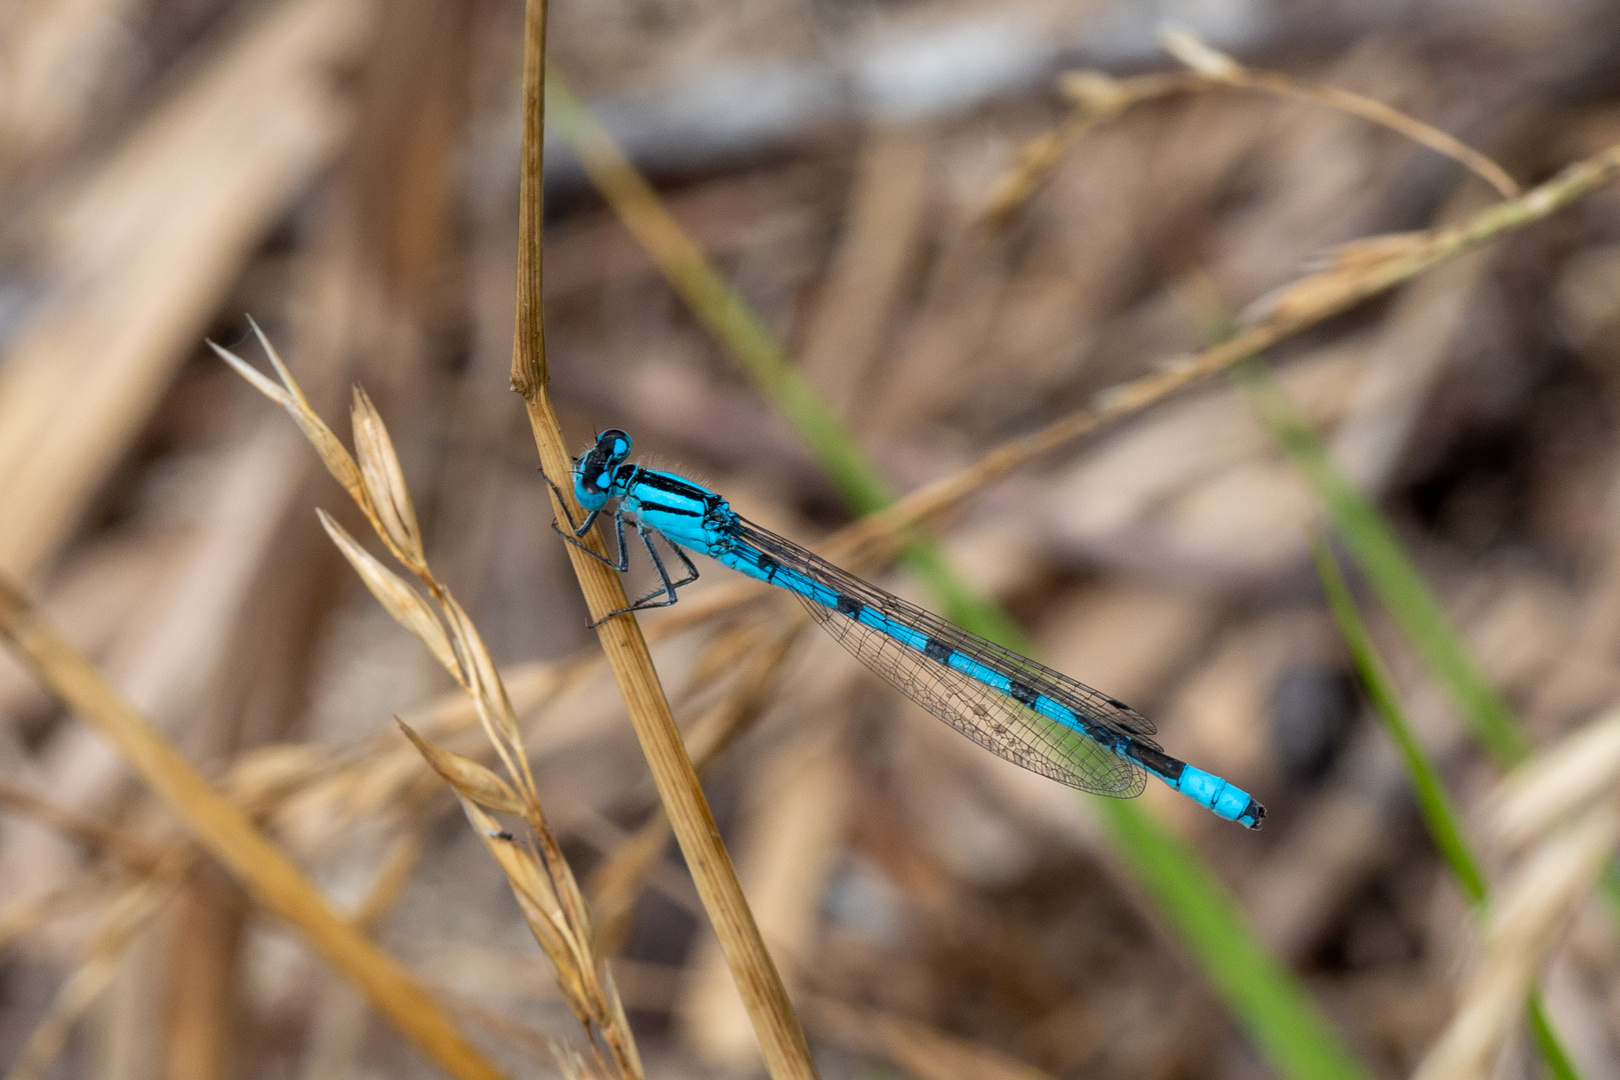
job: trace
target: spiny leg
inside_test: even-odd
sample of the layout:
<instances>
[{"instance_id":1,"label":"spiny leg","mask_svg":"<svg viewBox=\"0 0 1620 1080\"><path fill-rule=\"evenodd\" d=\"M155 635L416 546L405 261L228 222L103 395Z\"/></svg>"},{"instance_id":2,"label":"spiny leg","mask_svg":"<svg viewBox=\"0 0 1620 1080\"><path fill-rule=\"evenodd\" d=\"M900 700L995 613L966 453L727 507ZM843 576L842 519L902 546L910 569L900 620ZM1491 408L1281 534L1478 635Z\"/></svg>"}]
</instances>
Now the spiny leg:
<instances>
[{"instance_id":1,"label":"spiny leg","mask_svg":"<svg viewBox=\"0 0 1620 1080\"><path fill-rule=\"evenodd\" d=\"M583 522L576 527L567 508L567 504L558 488L548 477L547 481L557 498L557 505L561 507L565 518L573 529L572 535L561 528L555 520L551 523L553 529L569 543L621 573L628 570L628 552L625 544L623 514L617 509L611 512L613 516L619 555L616 561L595 551L580 540L596 521L605 508L598 508L588 512Z\"/></svg>"},{"instance_id":2,"label":"spiny leg","mask_svg":"<svg viewBox=\"0 0 1620 1080\"><path fill-rule=\"evenodd\" d=\"M696 580L700 574L695 566L680 547L670 542L670 546L681 559L688 571L688 576L677 582L672 581L652 541L657 532L637 521L637 529L647 549L661 581L661 586L628 606L608 613L589 625L593 628L616 615L653 608L672 606L678 601L677 589ZM662 595L666 597L662 600L654 602L653 598Z\"/></svg>"},{"instance_id":3,"label":"spiny leg","mask_svg":"<svg viewBox=\"0 0 1620 1080\"><path fill-rule=\"evenodd\" d=\"M577 525L573 520L568 506L568 502L560 488L542 471L542 476L546 481L555 497L556 505L561 511L576 538L583 537L601 512L601 508L588 512L582 524ZM554 519L552 526L561 532Z\"/></svg>"},{"instance_id":4,"label":"spiny leg","mask_svg":"<svg viewBox=\"0 0 1620 1080\"><path fill-rule=\"evenodd\" d=\"M663 537L683 564L688 573L686 577L679 581L673 583L672 589L676 590L697 580L700 575L698 570L691 560L680 546L669 541L668 536Z\"/></svg>"}]
</instances>

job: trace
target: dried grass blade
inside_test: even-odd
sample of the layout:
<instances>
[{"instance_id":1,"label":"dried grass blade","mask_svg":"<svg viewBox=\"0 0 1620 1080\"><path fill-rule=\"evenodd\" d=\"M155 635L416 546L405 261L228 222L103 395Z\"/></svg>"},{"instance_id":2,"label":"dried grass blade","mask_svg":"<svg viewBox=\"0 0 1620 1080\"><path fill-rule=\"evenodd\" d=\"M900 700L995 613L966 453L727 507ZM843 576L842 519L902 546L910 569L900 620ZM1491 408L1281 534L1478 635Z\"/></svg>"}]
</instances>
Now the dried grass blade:
<instances>
[{"instance_id":1,"label":"dried grass blade","mask_svg":"<svg viewBox=\"0 0 1620 1080\"><path fill-rule=\"evenodd\" d=\"M580 962L581 951L574 942L552 884L532 852L522 846L480 807L463 797L461 803L465 814L506 876L534 937L551 961L561 990L572 1011L585 1023L589 1023L593 1011L589 1005L586 969Z\"/></svg>"},{"instance_id":2,"label":"dried grass blade","mask_svg":"<svg viewBox=\"0 0 1620 1080\"><path fill-rule=\"evenodd\" d=\"M400 718L395 716L397 725L428 763L461 797L487 810L518 815L525 814L526 804L513 788L492 771L481 764L454 752L434 746L424 740Z\"/></svg>"},{"instance_id":3,"label":"dried grass blade","mask_svg":"<svg viewBox=\"0 0 1620 1080\"><path fill-rule=\"evenodd\" d=\"M621 996L611 973L611 965L604 961L603 965L602 988L611 1012L612 1023L606 1026L606 1031L610 1033L617 1031L630 1031ZM628 1059L632 1076L644 1076L644 1067L636 1044L631 1041L622 1047L615 1045L614 1050Z\"/></svg>"},{"instance_id":4,"label":"dried grass blade","mask_svg":"<svg viewBox=\"0 0 1620 1080\"><path fill-rule=\"evenodd\" d=\"M283 386L279 388L250 367L244 360L213 342L208 342L214 351L257 389L286 410L316 449L331 474L369 515L373 513L359 466L331 430L311 408L301 390L251 316L250 323L281 377Z\"/></svg>"},{"instance_id":5,"label":"dried grass blade","mask_svg":"<svg viewBox=\"0 0 1620 1080\"><path fill-rule=\"evenodd\" d=\"M515 713L498 670L474 623L455 598L445 591L441 601L473 680L488 708L503 742L516 756L519 761L523 760L522 735Z\"/></svg>"},{"instance_id":6,"label":"dried grass blade","mask_svg":"<svg viewBox=\"0 0 1620 1080\"><path fill-rule=\"evenodd\" d=\"M130 873L144 877L156 871L166 853L117 827L87 817L57 805L31 791L0 781L0 808L27 815L66 838L86 847L104 853Z\"/></svg>"},{"instance_id":7,"label":"dried grass blade","mask_svg":"<svg viewBox=\"0 0 1620 1080\"><path fill-rule=\"evenodd\" d=\"M1505 779L1498 791L1499 804L1493 816L1494 831L1504 844L1521 845L1594 801L1620 788L1620 713L1611 712L1570 736Z\"/></svg>"},{"instance_id":8,"label":"dried grass blade","mask_svg":"<svg viewBox=\"0 0 1620 1080\"><path fill-rule=\"evenodd\" d=\"M163 798L203 846L220 861L257 901L301 932L335 969L363 991L376 1009L427 1056L447 1072L464 1080L496 1080L504 1075L465 1040L439 1004L403 967L331 908L323 896L289 858L218 792L77 653L41 618L8 580L0 577L0 634L48 688L117 746L134 771Z\"/></svg>"},{"instance_id":9,"label":"dried grass blade","mask_svg":"<svg viewBox=\"0 0 1620 1080\"><path fill-rule=\"evenodd\" d=\"M323 510L318 509L317 514L326 532L356 571L369 590L394 619L420 639L452 676L465 685L467 680L457 654L443 625L414 588L365 550L339 523Z\"/></svg>"},{"instance_id":10,"label":"dried grass blade","mask_svg":"<svg viewBox=\"0 0 1620 1080\"><path fill-rule=\"evenodd\" d=\"M111 886L105 875L92 875L78 878L41 894L23 899L0 911L0 949L6 948L54 918L74 913L102 901L105 893Z\"/></svg>"},{"instance_id":11,"label":"dried grass blade","mask_svg":"<svg viewBox=\"0 0 1620 1080\"><path fill-rule=\"evenodd\" d=\"M1075 105L1071 111L1053 130L1028 142L1019 152L1015 164L992 185L979 218L988 225L1004 224L1032 197L1061 162L1069 149L1094 129L1125 111L1136 103L1198 89L1206 84L1198 76L1187 73L1154 74L1118 79L1098 71L1085 70L1068 72L1059 77L1059 91Z\"/></svg>"},{"instance_id":12,"label":"dried grass blade","mask_svg":"<svg viewBox=\"0 0 1620 1080\"><path fill-rule=\"evenodd\" d=\"M62 1050L72 1027L111 983L129 945L137 932L158 909L172 891L172 881L147 880L130 887L114 904L92 942L87 959L70 976L61 988L47 1013L35 1028L4 1080L38 1080Z\"/></svg>"},{"instance_id":13,"label":"dried grass blade","mask_svg":"<svg viewBox=\"0 0 1620 1080\"><path fill-rule=\"evenodd\" d=\"M1499 164L1450 135L1377 100L1338 88L1297 81L1280 73L1247 68L1230 57L1212 48L1185 27L1169 26L1160 32L1160 44L1175 58L1212 82L1236 87L1255 89L1314 102L1383 126L1461 164L1493 187L1504 198L1516 198L1522 190Z\"/></svg>"},{"instance_id":14,"label":"dried grass blade","mask_svg":"<svg viewBox=\"0 0 1620 1080\"><path fill-rule=\"evenodd\" d=\"M297 407L296 401L288 391L259 372L237 355L210 339L205 342L215 354L224 361L264 396L291 412L296 412Z\"/></svg>"},{"instance_id":15,"label":"dried grass blade","mask_svg":"<svg viewBox=\"0 0 1620 1080\"><path fill-rule=\"evenodd\" d=\"M247 320L256 337L289 394L296 399L298 406L303 412L314 413L301 389L280 356L278 351L254 318L249 314Z\"/></svg>"},{"instance_id":16,"label":"dried grass blade","mask_svg":"<svg viewBox=\"0 0 1620 1080\"><path fill-rule=\"evenodd\" d=\"M1611 798L1545 841L1503 891L1503 898L1490 919L1483 958L1449 1026L1414 1074L1414 1080L1468 1080L1489 1075L1501 1047L1514 1028L1522 1004L1538 970L1558 942L1577 906L1590 894L1620 839L1620 806Z\"/></svg>"},{"instance_id":17,"label":"dried grass blade","mask_svg":"<svg viewBox=\"0 0 1620 1080\"><path fill-rule=\"evenodd\" d=\"M353 389L351 416L356 454L364 481L382 528L383 534L399 558L415 573L425 573L426 563L418 521L401 466L385 424L363 388L357 385Z\"/></svg>"},{"instance_id":18,"label":"dried grass blade","mask_svg":"<svg viewBox=\"0 0 1620 1080\"><path fill-rule=\"evenodd\" d=\"M323 527L385 609L428 646L468 695L494 749L518 788L475 761L433 746L400 721L418 753L454 788L464 809L506 875L533 934L553 963L560 988L589 1034L596 1026L621 1063L636 1059L629 1027L613 1028L615 1013L604 1001L595 970L588 916L577 883L547 828L527 762L516 714L498 671L472 620L447 589L433 577L422 549L419 528L406 483L384 423L363 391L356 387L352 415L359 465L352 465L361 480L353 494L382 540L421 580L441 609L436 615L415 588L363 549L328 513L318 511ZM545 867L533 849L518 846L482 808L521 815L533 830L545 854ZM301 398L294 385L272 395L310 432ZM291 377L277 360L277 368L290 385Z\"/></svg>"}]
</instances>

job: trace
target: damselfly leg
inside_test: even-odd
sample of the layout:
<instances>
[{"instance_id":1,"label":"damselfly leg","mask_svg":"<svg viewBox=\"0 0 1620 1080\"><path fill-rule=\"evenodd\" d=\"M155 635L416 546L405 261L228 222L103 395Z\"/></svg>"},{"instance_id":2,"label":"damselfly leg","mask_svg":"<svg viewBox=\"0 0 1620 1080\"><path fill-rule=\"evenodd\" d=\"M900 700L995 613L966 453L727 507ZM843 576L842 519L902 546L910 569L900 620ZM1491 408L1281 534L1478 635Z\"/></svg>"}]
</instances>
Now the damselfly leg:
<instances>
[{"instance_id":1,"label":"damselfly leg","mask_svg":"<svg viewBox=\"0 0 1620 1080\"><path fill-rule=\"evenodd\" d=\"M556 498L556 502L572 531L566 531L553 519L551 527L569 543L607 565L622 573L628 570L628 552L625 542L623 516L614 512L618 559L610 559L580 541L596 522L604 508L598 508L588 512L583 522L575 524L561 491L549 477L544 477Z\"/></svg>"},{"instance_id":2,"label":"damselfly leg","mask_svg":"<svg viewBox=\"0 0 1620 1080\"><path fill-rule=\"evenodd\" d=\"M677 590L697 580L700 575L696 567L682 549L665 538L665 542L681 561L687 572L687 576L678 581L672 581L663 561L655 547L652 537L663 535L637 521L636 526L662 583L659 587L625 608L612 611L589 625L594 628L608 619L618 615L648 609L672 606L678 601ZM623 550L623 513L614 511L620 537L621 552ZM664 596L662 600L653 601L658 596Z\"/></svg>"},{"instance_id":3,"label":"damselfly leg","mask_svg":"<svg viewBox=\"0 0 1620 1080\"><path fill-rule=\"evenodd\" d=\"M635 524L661 582L660 586L625 608L612 611L588 625L592 628L617 615L654 608L671 606L678 601L677 590L697 580L700 575L695 565L680 547L665 540L684 566L687 575L678 581L672 580L653 542L653 536L659 534L639 521ZM617 508L607 511L613 519L618 553L617 559L609 559L580 541L604 511L605 507L589 511L582 523L575 524L561 491L550 478L546 477L564 517L568 521L571 531L566 531L553 519L552 528L568 542L605 564L622 573L629 570L628 548L625 539L625 514ZM663 595L663 600L653 601Z\"/></svg>"}]
</instances>

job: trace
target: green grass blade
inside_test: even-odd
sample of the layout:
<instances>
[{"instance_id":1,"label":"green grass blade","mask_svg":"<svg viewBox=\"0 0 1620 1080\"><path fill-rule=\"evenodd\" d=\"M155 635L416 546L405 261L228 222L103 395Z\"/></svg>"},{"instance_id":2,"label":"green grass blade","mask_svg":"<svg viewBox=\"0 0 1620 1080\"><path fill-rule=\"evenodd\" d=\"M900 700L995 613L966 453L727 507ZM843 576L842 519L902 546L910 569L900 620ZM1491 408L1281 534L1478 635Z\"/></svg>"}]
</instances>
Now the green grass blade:
<instances>
[{"instance_id":1,"label":"green grass blade","mask_svg":"<svg viewBox=\"0 0 1620 1080\"><path fill-rule=\"evenodd\" d=\"M1456 809L1436 770L1408 721L1333 556L1323 541L1314 538L1312 548L1319 578L1365 691L1397 746L1411 780L1430 836L1461 888L1476 906L1485 904L1489 886L1479 863L1468 845ZM1550 1024L1539 989L1531 992L1527 1006L1528 1022L1532 1036L1554 1080L1578 1080L1579 1074Z\"/></svg>"},{"instance_id":2,"label":"green grass blade","mask_svg":"<svg viewBox=\"0 0 1620 1080\"><path fill-rule=\"evenodd\" d=\"M1098 800L1116 849L1161 912L1168 919L1234 1017L1277 1072L1284 1077L1352 1080L1369 1076L1288 968L1261 942L1233 896L1198 853L1135 802Z\"/></svg>"},{"instance_id":3,"label":"green grass blade","mask_svg":"<svg viewBox=\"0 0 1620 1080\"><path fill-rule=\"evenodd\" d=\"M1531 744L1507 705L1474 662L1444 610L1415 567L1388 521L1337 467L1315 433L1297 412L1260 360L1251 358L1233 367L1231 376L1247 397L1253 411L1314 490L1346 546L1387 609L1429 667L1453 697L1478 742L1504 768L1520 763L1530 754Z\"/></svg>"},{"instance_id":4,"label":"green grass blade","mask_svg":"<svg viewBox=\"0 0 1620 1080\"><path fill-rule=\"evenodd\" d=\"M1558 1039L1546 1013L1540 988L1532 991L1528 1007L1528 1022L1532 1036L1553 1080L1581 1080L1579 1072Z\"/></svg>"},{"instance_id":5,"label":"green grass blade","mask_svg":"<svg viewBox=\"0 0 1620 1080\"><path fill-rule=\"evenodd\" d=\"M1141 804L1099 800L1117 850L1194 956L1237 1019L1280 1074L1293 1080L1367 1080L1368 1075L1299 983L1250 927L1235 899L1199 855L1152 817ZM892 502L895 494L761 320L684 235L559 77L552 76L548 91L549 120L580 157L597 183L655 255L672 284L710 331L740 360L764 392L804 439L852 511L867 514ZM956 577L935 544L918 541L907 548L906 563L939 596L952 622L1027 654L1029 649L1015 623L997 606L974 593ZM635 200L640 226L631 222L619 200Z\"/></svg>"},{"instance_id":6,"label":"green grass blade","mask_svg":"<svg viewBox=\"0 0 1620 1080\"><path fill-rule=\"evenodd\" d=\"M1473 903L1482 903L1486 899L1487 886L1485 876L1467 844L1456 809L1437 772L1408 721L1362 621L1332 554L1319 538L1312 545L1317 571L1352 661L1370 701L1399 750L1429 832L1448 868Z\"/></svg>"},{"instance_id":7,"label":"green grass blade","mask_svg":"<svg viewBox=\"0 0 1620 1080\"><path fill-rule=\"evenodd\" d=\"M1480 745L1505 769L1528 758L1533 745L1504 701L1485 678L1387 520L1338 468L1324 446L1258 357L1234 365L1232 376L1269 432L1314 490L1327 515L1383 603L1429 668L1449 691ZM1620 924L1620 864L1611 864L1599 887L1614 920Z\"/></svg>"}]
</instances>

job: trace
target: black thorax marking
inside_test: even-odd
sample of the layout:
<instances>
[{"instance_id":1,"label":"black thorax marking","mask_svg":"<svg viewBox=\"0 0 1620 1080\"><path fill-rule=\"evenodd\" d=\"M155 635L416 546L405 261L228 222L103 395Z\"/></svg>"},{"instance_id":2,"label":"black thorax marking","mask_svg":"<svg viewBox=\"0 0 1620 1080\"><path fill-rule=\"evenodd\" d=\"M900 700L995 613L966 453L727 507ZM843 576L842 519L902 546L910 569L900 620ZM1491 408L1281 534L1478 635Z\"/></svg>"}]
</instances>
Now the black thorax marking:
<instances>
[{"instance_id":1,"label":"black thorax marking","mask_svg":"<svg viewBox=\"0 0 1620 1080\"><path fill-rule=\"evenodd\" d=\"M653 502L641 498L638 502L641 509L688 517L700 517L702 513L686 508L681 508Z\"/></svg>"}]
</instances>

